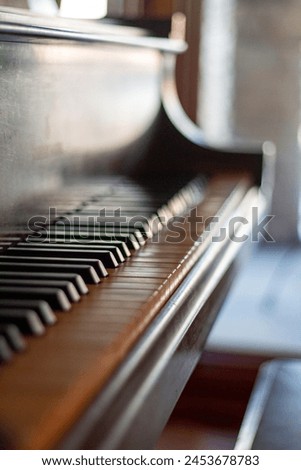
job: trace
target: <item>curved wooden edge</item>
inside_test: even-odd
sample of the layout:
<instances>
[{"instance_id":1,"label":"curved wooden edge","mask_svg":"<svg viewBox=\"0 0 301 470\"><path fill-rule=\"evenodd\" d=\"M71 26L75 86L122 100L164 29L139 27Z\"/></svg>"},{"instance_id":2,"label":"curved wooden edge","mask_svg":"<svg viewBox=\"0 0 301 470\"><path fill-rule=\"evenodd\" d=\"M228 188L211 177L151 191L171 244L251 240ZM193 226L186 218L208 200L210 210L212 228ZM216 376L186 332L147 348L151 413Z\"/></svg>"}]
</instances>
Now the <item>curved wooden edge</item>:
<instances>
[{"instance_id":1,"label":"curved wooden edge","mask_svg":"<svg viewBox=\"0 0 301 470\"><path fill-rule=\"evenodd\" d=\"M206 141L202 131L186 114L179 100L175 76L175 58L170 54L165 54L164 56L161 86L161 110L153 127L151 140L144 159L139 162L134 170L134 174L138 176L148 174L160 174L165 171L171 172L175 174L183 174L194 175L200 171L212 177L221 172L229 173L246 171L252 174L257 185L262 187L265 193L270 193L273 182L274 167L276 154L275 147L272 142L265 142L256 146L247 142L238 141L227 147L220 147Z\"/></svg>"}]
</instances>

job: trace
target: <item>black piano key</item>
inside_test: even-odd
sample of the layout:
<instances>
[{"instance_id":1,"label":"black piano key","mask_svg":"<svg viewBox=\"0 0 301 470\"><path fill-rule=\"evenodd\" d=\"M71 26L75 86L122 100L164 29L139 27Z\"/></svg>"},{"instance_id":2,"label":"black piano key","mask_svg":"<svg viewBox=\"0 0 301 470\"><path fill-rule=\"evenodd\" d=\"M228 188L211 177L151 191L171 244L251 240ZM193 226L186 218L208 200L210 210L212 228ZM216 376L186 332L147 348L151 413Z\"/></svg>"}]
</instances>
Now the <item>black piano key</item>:
<instances>
[{"instance_id":1,"label":"black piano key","mask_svg":"<svg viewBox=\"0 0 301 470\"><path fill-rule=\"evenodd\" d=\"M42 300L38 300L10 299L0 298L0 307L8 308L27 309L35 311L38 315L42 322L46 325L50 326L56 323L57 319L53 311L50 306L46 301Z\"/></svg>"},{"instance_id":2,"label":"black piano key","mask_svg":"<svg viewBox=\"0 0 301 470\"><path fill-rule=\"evenodd\" d=\"M100 233L105 233L106 235L113 236L119 236L119 234L133 235L136 239L141 247L145 244L145 238L141 232L141 231L136 229L136 228L127 227L121 228L119 229L115 227L115 228L108 226L104 227L100 227ZM96 237L98 234L98 232L96 232Z\"/></svg>"},{"instance_id":3,"label":"black piano key","mask_svg":"<svg viewBox=\"0 0 301 470\"><path fill-rule=\"evenodd\" d=\"M4 324L0 325L0 337L4 337L9 345L13 350L17 352L21 352L25 350L26 348L26 343L23 336L17 326L13 324Z\"/></svg>"},{"instance_id":4,"label":"black piano key","mask_svg":"<svg viewBox=\"0 0 301 470\"><path fill-rule=\"evenodd\" d=\"M101 220L97 221L96 230L99 229L102 231L106 232L109 230L116 232L121 232L125 231L130 233L134 233L138 232L142 235L144 239L152 238L152 232L147 222L138 221L132 222L134 223L128 222L123 223L115 222L109 222L105 220ZM90 227L89 222L81 221L77 224L71 221L71 225L74 227L78 226L83 228L86 227Z\"/></svg>"},{"instance_id":5,"label":"black piano key","mask_svg":"<svg viewBox=\"0 0 301 470\"><path fill-rule=\"evenodd\" d=\"M17 247L9 248L6 252L7 255L18 256L18 255L23 256L38 257L45 256L48 258L56 258L60 257L65 259L74 258L91 258L97 259L102 262L105 268L116 268L120 265L110 251L101 250L97 251L79 250L74 249L46 248L30 248L30 244L27 249L26 247L20 248Z\"/></svg>"},{"instance_id":6,"label":"black piano key","mask_svg":"<svg viewBox=\"0 0 301 470\"><path fill-rule=\"evenodd\" d=\"M82 277L75 273L69 273L65 272L61 273L41 272L31 272L29 267L27 272L13 271L9 271L9 269L6 271L0 271L0 278L20 279L37 280L51 280L68 281L72 283L77 290L80 295L84 295L88 293L88 289L86 284Z\"/></svg>"},{"instance_id":7,"label":"black piano key","mask_svg":"<svg viewBox=\"0 0 301 470\"><path fill-rule=\"evenodd\" d=\"M1 335L0 336L0 362L1 364L9 362L12 359L13 355L12 351L5 337Z\"/></svg>"},{"instance_id":8,"label":"black piano key","mask_svg":"<svg viewBox=\"0 0 301 470\"><path fill-rule=\"evenodd\" d=\"M92 267L96 272L99 277L107 277L108 273L105 268L103 264L100 260L96 259L78 258L61 258L63 257L56 258L44 256L38 256L40 257L32 256L4 256L0 255L0 266L4 263L28 263L50 265L59 265L63 266L65 270L70 268L69 266L77 267L82 265Z\"/></svg>"},{"instance_id":9,"label":"black piano key","mask_svg":"<svg viewBox=\"0 0 301 470\"><path fill-rule=\"evenodd\" d=\"M55 288L33 287L9 287L11 286L1 287L0 285L0 299L18 299L25 300L29 299L34 300L44 300L55 310L59 310L66 311L70 310L71 306L69 301L64 292L60 289Z\"/></svg>"},{"instance_id":10,"label":"black piano key","mask_svg":"<svg viewBox=\"0 0 301 470\"><path fill-rule=\"evenodd\" d=\"M139 201L135 200L127 200L127 199L116 201L111 197L104 202L98 201L88 201L84 204L79 205L77 209L81 214L88 215L96 215L103 214L105 208L106 213L110 215L118 214L122 215L125 213L133 214L138 216L145 215L149 213L153 213L162 203L162 199L158 200L154 200L150 201L142 198Z\"/></svg>"},{"instance_id":11,"label":"black piano key","mask_svg":"<svg viewBox=\"0 0 301 470\"><path fill-rule=\"evenodd\" d=\"M7 236L1 236L0 239L0 243L3 242L14 242L21 241L21 237L15 237L11 236L13 237Z\"/></svg>"},{"instance_id":12,"label":"black piano key","mask_svg":"<svg viewBox=\"0 0 301 470\"><path fill-rule=\"evenodd\" d=\"M118 263L124 263L125 259L122 254L118 247L114 245L104 245L101 247L93 244L63 243L38 243L28 242L26 243L18 243L17 247L24 247L37 248L50 249L54 250L55 249L74 250L78 251L84 250L93 252L98 253L98 251L102 252L107 251L111 252L116 259Z\"/></svg>"},{"instance_id":13,"label":"black piano key","mask_svg":"<svg viewBox=\"0 0 301 470\"><path fill-rule=\"evenodd\" d=\"M24 334L28 334L38 336L42 335L45 331L45 328L40 320L38 316L34 311L26 309L10 309L0 308L0 324L15 324Z\"/></svg>"},{"instance_id":14,"label":"black piano key","mask_svg":"<svg viewBox=\"0 0 301 470\"><path fill-rule=\"evenodd\" d=\"M39 241L28 241L27 243L32 246L34 242L37 245L43 245L54 244L56 245L61 244L64 246L65 244L75 246L86 246L90 247L90 245L96 249L99 249L99 247L103 247L100 249L108 249L113 248L113 254L118 253L115 249L116 246L119 250L125 259L131 256L131 253L129 249L126 244L122 241L114 240L116 241L106 240L108 241L102 240L104 241L96 240L80 240L72 239L72 236L66 236L65 239L53 236L49 236L47 240L38 242ZM124 262L120 259L119 260L120 262ZM20 246L21 244L16 245Z\"/></svg>"},{"instance_id":15,"label":"black piano key","mask_svg":"<svg viewBox=\"0 0 301 470\"><path fill-rule=\"evenodd\" d=\"M97 241L93 241L93 245L102 247L109 246L116 246L120 251L125 259L131 257L131 253L128 247L125 242L116 240L114 241L106 240L108 241L102 240L104 241L99 241L95 240ZM92 242L88 242L86 243L91 243L92 245Z\"/></svg>"},{"instance_id":16,"label":"black piano key","mask_svg":"<svg viewBox=\"0 0 301 470\"><path fill-rule=\"evenodd\" d=\"M2 263L0 260L0 273L8 271L18 273L30 271L34 275L46 274L46 273L54 276L63 274L62 275L74 276L83 280L83 282L89 284L98 284L100 281L100 279L93 267L89 266L82 265L56 264L22 263ZM83 291L82 294L87 293L86 289L87 289L86 285L81 287L77 278L77 286L79 292L82 287Z\"/></svg>"},{"instance_id":17,"label":"black piano key","mask_svg":"<svg viewBox=\"0 0 301 470\"><path fill-rule=\"evenodd\" d=\"M150 221L154 213L156 212L157 208L153 207L150 209L144 207L140 208L134 208L130 209L126 208L121 209L123 216L127 219L133 219L137 222L136 228L140 229L139 228L140 221L150 227ZM73 217L79 218L79 223L84 222L89 218L94 218L97 220L99 214L99 210L91 208L86 210L80 209L71 212L64 212L66 213L61 215L66 215L70 216L71 225L73 221ZM118 210L117 208L112 206L111 208L106 207L110 212ZM143 224L140 226L143 227ZM143 216L140 215L143 214ZM102 221L105 222L105 220Z\"/></svg>"},{"instance_id":18,"label":"black piano key","mask_svg":"<svg viewBox=\"0 0 301 470\"><path fill-rule=\"evenodd\" d=\"M81 233L79 234L88 233L96 239L102 235L107 236L118 239L119 235L134 236L140 246L143 246L145 243L145 239L143 235L140 231L135 228L127 227L115 227L105 226L93 227L78 225L80 226L71 226L60 224L54 225L48 225L46 234L56 233L56 231L64 231L67 233Z\"/></svg>"},{"instance_id":19,"label":"black piano key","mask_svg":"<svg viewBox=\"0 0 301 470\"><path fill-rule=\"evenodd\" d=\"M116 259L111 252L103 250L93 251L72 249L68 250L69 249L47 248L30 248L30 244L29 247L17 248L19 247L8 248L6 252L7 255L19 256L38 257L42 257L44 256L57 258L60 257L66 259L72 258L76 259L87 258L97 259L103 263L106 268L116 268L119 264Z\"/></svg>"},{"instance_id":20,"label":"black piano key","mask_svg":"<svg viewBox=\"0 0 301 470\"><path fill-rule=\"evenodd\" d=\"M17 279L13 279L5 278L7 279L0 278L0 287L10 286L13 287L37 287L54 288L61 289L69 300L71 302L77 302L80 300L80 296L77 290L72 283L68 281L54 280L39 280Z\"/></svg>"},{"instance_id":21,"label":"black piano key","mask_svg":"<svg viewBox=\"0 0 301 470\"><path fill-rule=\"evenodd\" d=\"M7 255L18 256L29 256L33 257L38 256L38 257L45 256L49 258L53 257L56 258L60 257L65 259L72 258L91 258L97 259L102 262L105 268L117 268L119 265L115 257L111 252L103 250L95 251L71 249L49 248L32 248L28 247L19 248L17 247L9 248L6 252Z\"/></svg>"},{"instance_id":22,"label":"black piano key","mask_svg":"<svg viewBox=\"0 0 301 470\"><path fill-rule=\"evenodd\" d=\"M141 247L136 238L134 234L126 234L124 233L112 235L108 235L102 232L99 232L95 235L88 232L66 231L53 230L49 227L48 237L51 241L52 238L59 240L62 239L67 242L71 242L74 240L80 243L87 241L92 242L105 241L103 242L110 241L112 242L117 241L123 242L129 249L137 250ZM26 237L28 241L35 241L35 236ZM38 237L36 241L39 241Z\"/></svg>"},{"instance_id":23,"label":"black piano key","mask_svg":"<svg viewBox=\"0 0 301 470\"><path fill-rule=\"evenodd\" d=\"M88 226L94 228L98 228L102 226L107 227L105 226L117 227L118 230L122 227L144 231L148 230L147 216L140 214L134 217L130 217L126 216L126 212L116 211L105 208L90 212L86 215L80 211L76 212L67 213L70 225L79 226ZM53 219L55 224L64 224L66 215L59 215Z\"/></svg>"}]
</instances>

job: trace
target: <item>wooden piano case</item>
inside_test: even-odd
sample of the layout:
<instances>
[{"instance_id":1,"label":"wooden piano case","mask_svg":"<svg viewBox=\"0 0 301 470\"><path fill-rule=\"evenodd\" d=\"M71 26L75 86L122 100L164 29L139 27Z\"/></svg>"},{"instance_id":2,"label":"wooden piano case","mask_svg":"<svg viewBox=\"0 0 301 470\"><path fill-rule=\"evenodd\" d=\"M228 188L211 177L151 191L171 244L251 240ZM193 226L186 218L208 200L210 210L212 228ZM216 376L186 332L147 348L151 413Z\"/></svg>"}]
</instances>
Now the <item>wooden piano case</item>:
<instances>
[{"instance_id":1,"label":"wooden piano case","mask_svg":"<svg viewBox=\"0 0 301 470\"><path fill-rule=\"evenodd\" d=\"M155 240L151 238L119 268L107 267L108 276L100 284L89 286L89 293L67 313L55 312L58 322L41 336L25 338L28 346L23 353L15 354L10 362L0 365L0 414L1 444L3 448L33 449L153 448L201 354L209 331L239 265L238 256L243 244L234 242L230 234L216 243L220 229L236 216L250 220L252 207L264 206L264 165L274 150L267 145L258 151L211 148L204 140L202 133L183 113L177 97L174 70L176 56L187 47L183 41L149 37L142 29L41 18L3 8L0 13L1 182L0 186L1 256L9 256L25 240L27 220L59 201L63 205L69 190L78 201L82 195L101 189L102 181L107 188L120 183L140 195L146 189L150 201L156 200L158 190L173 188L175 180L180 188L200 174L203 184L200 200L196 203L197 215L204 218L196 238L186 218L184 223L187 237L170 246L167 242L170 227L164 225ZM119 291L117 287L129 282L128 276L133 283L132 292ZM219 217L211 229L203 222L210 217ZM235 232L238 237L245 226L237 223ZM17 233L21 237L11 242L11 235ZM181 206L181 191L176 202Z\"/></svg>"}]
</instances>

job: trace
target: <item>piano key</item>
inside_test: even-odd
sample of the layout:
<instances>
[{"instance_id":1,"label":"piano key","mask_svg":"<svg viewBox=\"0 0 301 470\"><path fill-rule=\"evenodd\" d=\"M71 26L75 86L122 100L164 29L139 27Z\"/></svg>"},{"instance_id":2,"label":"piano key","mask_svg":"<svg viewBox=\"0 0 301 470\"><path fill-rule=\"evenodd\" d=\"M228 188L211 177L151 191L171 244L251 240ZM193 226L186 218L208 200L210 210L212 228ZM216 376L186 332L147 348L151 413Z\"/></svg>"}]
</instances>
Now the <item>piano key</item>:
<instances>
[{"instance_id":1,"label":"piano key","mask_svg":"<svg viewBox=\"0 0 301 470\"><path fill-rule=\"evenodd\" d=\"M66 232L53 230L49 227L48 237L50 241L52 238L57 239L63 239L67 242L71 242L74 240L80 243L87 241L93 241L97 242L108 241L114 242L115 241L119 241L125 244L129 249L137 250L141 247L136 238L134 234L128 234L124 233L108 235L103 232L97 232L97 234L92 234L89 232L84 232L70 231ZM32 235L28 241L34 241L34 237ZM143 242L144 245L144 239Z\"/></svg>"},{"instance_id":2,"label":"piano key","mask_svg":"<svg viewBox=\"0 0 301 470\"><path fill-rule=\"evenodd\" d=\"M50 225L47 228L47 233L55 233L57 229L61 232L64 231L67 233L71 232L72 233L76 232L80 234L87 233L92 236L96 238L101 236L107 236L118 239L122 236L126 235L127 237L132 236L137 240L139 246L143 246L145 243L145 239L143 235L139 230L128 227L121 227L99 226L95 227L83 226L71 226L58 224Z\"/></svg>"},{"instance_id":3,"label":"piano key","mask_svg":"<svg viewBox=\"0 0 301 470\"><path fill-rule=\"evenodd\" d=\"M46 301L42 300L34 300L14 299L10 299L0 298L0 307L9 308L18 308L16 309L22 308L32 310L36 312L40 318L43 323L48 326L54 325L56 323L57 319L53 311L50 306Z\"/></svg>"},{"instance_id":4,"label":"piano key","mask_svg":"<svg viewBox=\"0 0 301 470\"><path fill-rule=\"evenodd\" d=\"M110 206L106 201L105 208L106 212L106 216L111 218L113 213L120 210L120 216L128 218L133 218L138 221L140 216L143 222L147 222L148 226L150 220L156 212L157 208L153 206L148 208L144 206L139 207L139 205L136 206L136 208L124 205L116 206ZM84 207L72 212L69 215L76 217L80 220L84 219L88 217L98 217L100 211L98 207L89 206L88 208Z\"/></svg>"},{"instance_id":5,"label":"piano key","mask_svg":"<svg viewBox=\"0 0 301 470\"><path fill-rule=\"evenodd\" d=\"M139 221L135 222L119 222L109 221L105 220L95 221L95 224L91 222L85 220L76 222L76 220L73 220L70 227L75 228L83 229L85 228L95 230L96 234L98 230L106 232L109 230L117 233L121 232L132 233L139 237L139 239L143 237L144 239L151 238L152 233L146 221L145 223ZM61 223L57 220L54 225L58 225Z\"/></svg>"},{"instance_id":6,"label":"piano key","mask_svg":"<svg viewBox=\"0 0 301 470\"><path fill-rule=\"evenodd\" d=\"M95 251L81 250L73 249L67 250L69 249L47 248L32 248L28 247L20 248L16 247L10 248L10 247L6 250L7 255L19 256L38 257L48 257L70 259L68 258L79 259L83 258L85 259L89 258L96 259L102 262L105 268L116 268L119 264L116 259L111 252L103 250Z\"/></svg>"},{"instance_id":7,"label":"piano key","mask_svg":"<svg viewBox=\"0 0 301 470\"><path fill-rule=\"evenodd\" d=\"M165 260L171 259L175 259L180 255L185 255L189 250L189 241L187 244L185 240L179 245L172 245L165 244L161 242L159 247L154 245L150 247L146 250L139 252L139 257L135 257L135 259L153 258L160 257L161 260L163 256Z\"/></svg>"},{"instance_id":8,"label":"piano key","mask_svg":"<svg viewBox=\"0 0 301 470\"><path fill-rule=\"evenodd\" d=\"M142 271L141 269L137 268L132 268L129 270L127 270L119 273L118 276L123 277L131 277L131 278L135 277L155 279L159 279L163 280L167 278L166 277L170 272L171 271L164 270L163 272L156 269L155 269L151 271ZM115 277L113 272L110 276Z\"/></svg>"},{"instance_id":9,"label":"piano key","mask_svg":"<svg viewBox=\"0 0 301 470\"><path fill-rule=\"evenodd\" d=\"M156 287L160 282L160 278L154 279L156 278L147 278L147 283L143 284L142 282L137 284L132 282L132 277L129 281L128 277L124 277L112 278L112 283L105 283L99 291L99 295L103 295L103 293L111 292L113 286L115 290L116 295L119 294L123 294L123 291L126 290L132 293L133 296L135 296L137 292L142 290L146 291L150 291ZM150 283L152 279L153 283ZM141 282L142 280L144 278L141 278Z\"/></svg>"},{"instance_id":10,"label":"piano key","mask_svg":"<svg viewBox=\"0 0 301 470\"><path fill-rule=\"evenodd\" d=\"M139 264L138 266L133 263L129 263L128 265L122 266L120 267L118 271L112 271L111 270L110 275L115 277L122 276L126 273L128 274L132 272L141 272L141 276L144 273L148 274L163 275L167 275L171 272L177 267L178 263L173 264L171 268L168 264L168 266L159 266L149 265L143 266L143 264ZM139 274L138 277L139 279Z\"/></svg>"},{"instance_id":11,"label":"piano key","mask_svg":"<svg viewBox=\"0 0 301 470\"><path fill-rule=\"evenodd\" d=\"M44 300L55 310L68 311L71 307L70 303L64 292L60 289L55 288L37 287L13 287L9 286L3 287L0 286L0 299L19 299Z\"/></svg>"},{"instance_id":12,"label":"piano key","mask_svg":"<svg viewBox=\"0 0 301 470\"><path fill-rule=\"evenodd\" d=\"M9 263L4 263L0 261L0 272L14 272L19 273L24 272L25 274L29 271L34 275L38 276L47 274L52 276L61 275L67 275L69 280L71 281L71 276L76 276L76 284L78 289L81 294L87 294L87 287L85 283L90 284L97 284L101 281L94 268L90 266L80 265L58 264L27 263L17 263L13 262ZM84 285L83 286L81 280L83 280Z\"/></svg>"},{"instance_id":13,"label":"piano key","mask_svg":"<svg viewBox=\"0 0 301 470\"><path fill-rule=\"evenodd\" d=\"M107 226L105 227L100 227L100 229L99 233L105 233L105 234L110 236L117 237L120 235L125 234L128 236L133 235L139 244L139 246L144 246L145 244L145 238L142 233L138 230L133 228L127 227L121 228L121 227L116 229L116 227L114 228ZM98 235L97 231L95 235Z\"/></svg>"},{"instance_id":14,"label":"piano key","mask_svg":"<svg viewBox=\"0 0 301 470\"><path fill-rule=\"evenodd\" d=\"M3 242L16 242L21 240L21 237L15 237L5 236L1 236L0 239L0 243Z\"/></svg>"},{"instance_id":15,"label":"piano key","mask_svg":"<svg viewBox=\"0 0 301 470\"><path fill-rule=\"evenodd\" d=\"M43 264L56 265L62 265L66 269L68 269L64 266L76 266L80 266L82 265L91 267L95 270L97 275L102 278L108 276L108 273L103 264L100 260L96 259L78 258L66 258L60 257L56 258L44 256L4 256L0 255L0 267L2 263L35 263Z\"/></svg>"},{"instance_id":16,"label":"piano key","mask_svg":"<svg viewBox=\"0 0 301 470\"><path fill-rule=\"evenodd\" d=\"M22 334L17 326L13 324L4 324L0 325L0 337L4 337L9 345L13 350L17 352L21 352L25 350L26 348L26 343Z\"/></svg>"},{"instance_id":17,"label":"piano key","mask_svg":"<svg viewBox=\"0 0 301 470\"><path fill-rule=\"evenodd\" d=\"M1 335L0 336L0 362L1 364L9 362L12 359L13 355L12 351L5 337Z\"/></svg>"},{"instance_id":18,"label":"piano key","mask_svg":"<svg viewBox=\"0 0 301 470\"><path fill-rule=\"evenodd\" d=\"M80 295L75 287L72 283L68 281L54 280L42 280L10 279L8 278L4 279L0 278L0 287L10 286L13 287L30 287L34 288L38 287L53 288L61 289L69 300L71 302L78 302L80 299Z\"/></svg>"},{"instance_id":19,"label":"piano key","mask_svg":"<svg viewBox=\"0 0 301 470\"><path fill-rule=\"evenodd\" d=\"M150 257L142 257L138 259L136 259L129 265L132 267L140 267L144 268L151 267L167 267L170 269L177 266L179 260L175 260L174 257L162 257L161 260L158 256L154 258Z\"/></svg>"},{"instance_id":20,"label":"piano key","mask_svg":"<svg viewBox=\"0 0 301 470\"><path fill-rule=\"evenodd\" d=\"M44 244L47 246L47 244L52 244L59 245L57 244L77 245L95 246L95 248L104 247L101 249L108 249L111 247L114 249L115 247L119 249L125 259L131 256L131 253L129 249L126 244L122 241L115 240L115 241L110 240L104 241L106 240L80 240L72 239L72 237L65 237L65 239L53 236L49 236L47 240L41 241L40 242L30 241L26 242L31 245L34 243L39 245ZM16 245L20 247L20 244ZM114 250L113 253L116 251Z\"/></svg>"},{"instance_id":21,"label":"piano key","mask_svg":"<svg viewBox=\"0 0 301 470\"><path fill-rule=\"evenodd\" d=\"M15 324L23 333L32 335L39 336L45 333L45 328L39 318L37 314L33 310L23 309L7 309L0 307L0 323Z\"/></svg>"},{"instance_id":22,"label":"piano key","mask_svg":"<svg viewBox=\"0 0 301 470\"><path fill-rule=\"evenodd\" d=\"M120 298L124 300L129 297L138 299L140 298L144 298L151 295L154 291L154 287L150 286L138 288L132 286L119 284L115 286L107 286L102 289L101 295L101 299L105 299L109 300L111 298L114 300ZM134 289L134 294L133 292Z\"/></svg>"},{"instance_id":23,"label":"piano key","mask_svg":"<svg viewBox=\"0 0 301 470\"><path fill-rule=\"evenodd\" d=\"M79 250L85 250L97 253L99 252L107 251L111 252L118 262L119 263L124 263L125 259L122 254L118 247L114 245L104 245L100 247L96 245L92 244L67 243L49 243L51 242L39 243L28 242L26 243L18 243L17 247L24 247L50 249L54 250L55 249L74 250L78 251Z\"/></svg>"},{"instance_id":24,"label":"piano key","mask_svg":"<svg viewBox=\"0 0 301 470\"><path fill-rule=\"evenodd\" d=\"M72 224L79 225L105 226L103 227L110 226L119 228L121 227L125 227L133 229L137 229L146 234L149 232L149 228L148 217L152 216L154 212L145 211L143 207L136 211L136 215L131 216L127 215L128 210L118 207L115 211L106 206L103 210L90 211L86 215L84 210L70 215L68 218Z\"/></svg>"},{"instance_id":25,"label":"piano key","mask_svg":"<svg viewBox=\"0 0 301 470\"><path fill-rule=\"evenodd\" d=\"M168 221L173 217L173 215L169 208L165 205L164 205L159 209L157 210L157 214L163 226L167 225Z\"/></svg>"},{"instance_id":26,"label":"piano key","mask_svg":"<svg viewBox=\"0 0 301 470\"><path fill-rule=\"evenodd\" d=\"M84 295L88 293L88 289L86 284L81 276L75 273L70 273L64 272L60 273L42 272L30 272L30 268L28 266L28 272L23 272L9 271L9 269L6 271L0 271L0 278L28 279L37 280L51 280L68 281L72 283L77 290L79 294Z\"/></svg>"}]
</instances>

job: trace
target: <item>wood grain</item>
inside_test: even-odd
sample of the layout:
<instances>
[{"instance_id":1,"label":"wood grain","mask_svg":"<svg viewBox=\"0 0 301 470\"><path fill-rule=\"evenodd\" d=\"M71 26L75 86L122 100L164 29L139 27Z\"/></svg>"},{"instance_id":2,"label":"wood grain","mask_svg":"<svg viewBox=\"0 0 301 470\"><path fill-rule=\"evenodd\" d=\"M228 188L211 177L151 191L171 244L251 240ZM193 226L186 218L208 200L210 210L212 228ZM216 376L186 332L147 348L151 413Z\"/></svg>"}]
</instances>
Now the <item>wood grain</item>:
<instances>
[{"instance_id":1,"label":"wood grain","mask_svg":"<svg viewBox=\"0 0 301 470\"><path fill-rule=\"evenodd\" d=\"M167 227L160 232L158 241L154 244L151 239L140 251L119 268L110 272L110 276L97 286L91 286L89 294L79 303L74 305L70 314L58 314L59 320L58 324L49 330L44 337L29 339L30 346L27 353L19 356L9 365L1 370L0 383L1 402L0 407L0 428L10 439L12 447L22 449L38 449L53 448L70 428L93 399L105 385L118 367L126 358L129 352L185 277L194 264L204 253L203 245L186 239L175 246L166 245L166 237L170 234ZM233 176L212 179L204 199L197 211L206 217L218 214L232 214L252 183L245 177ZM144 261L151 257L151 266ZM186 221L186 231L190 227Z\"/></svg>"}]
</instances>

